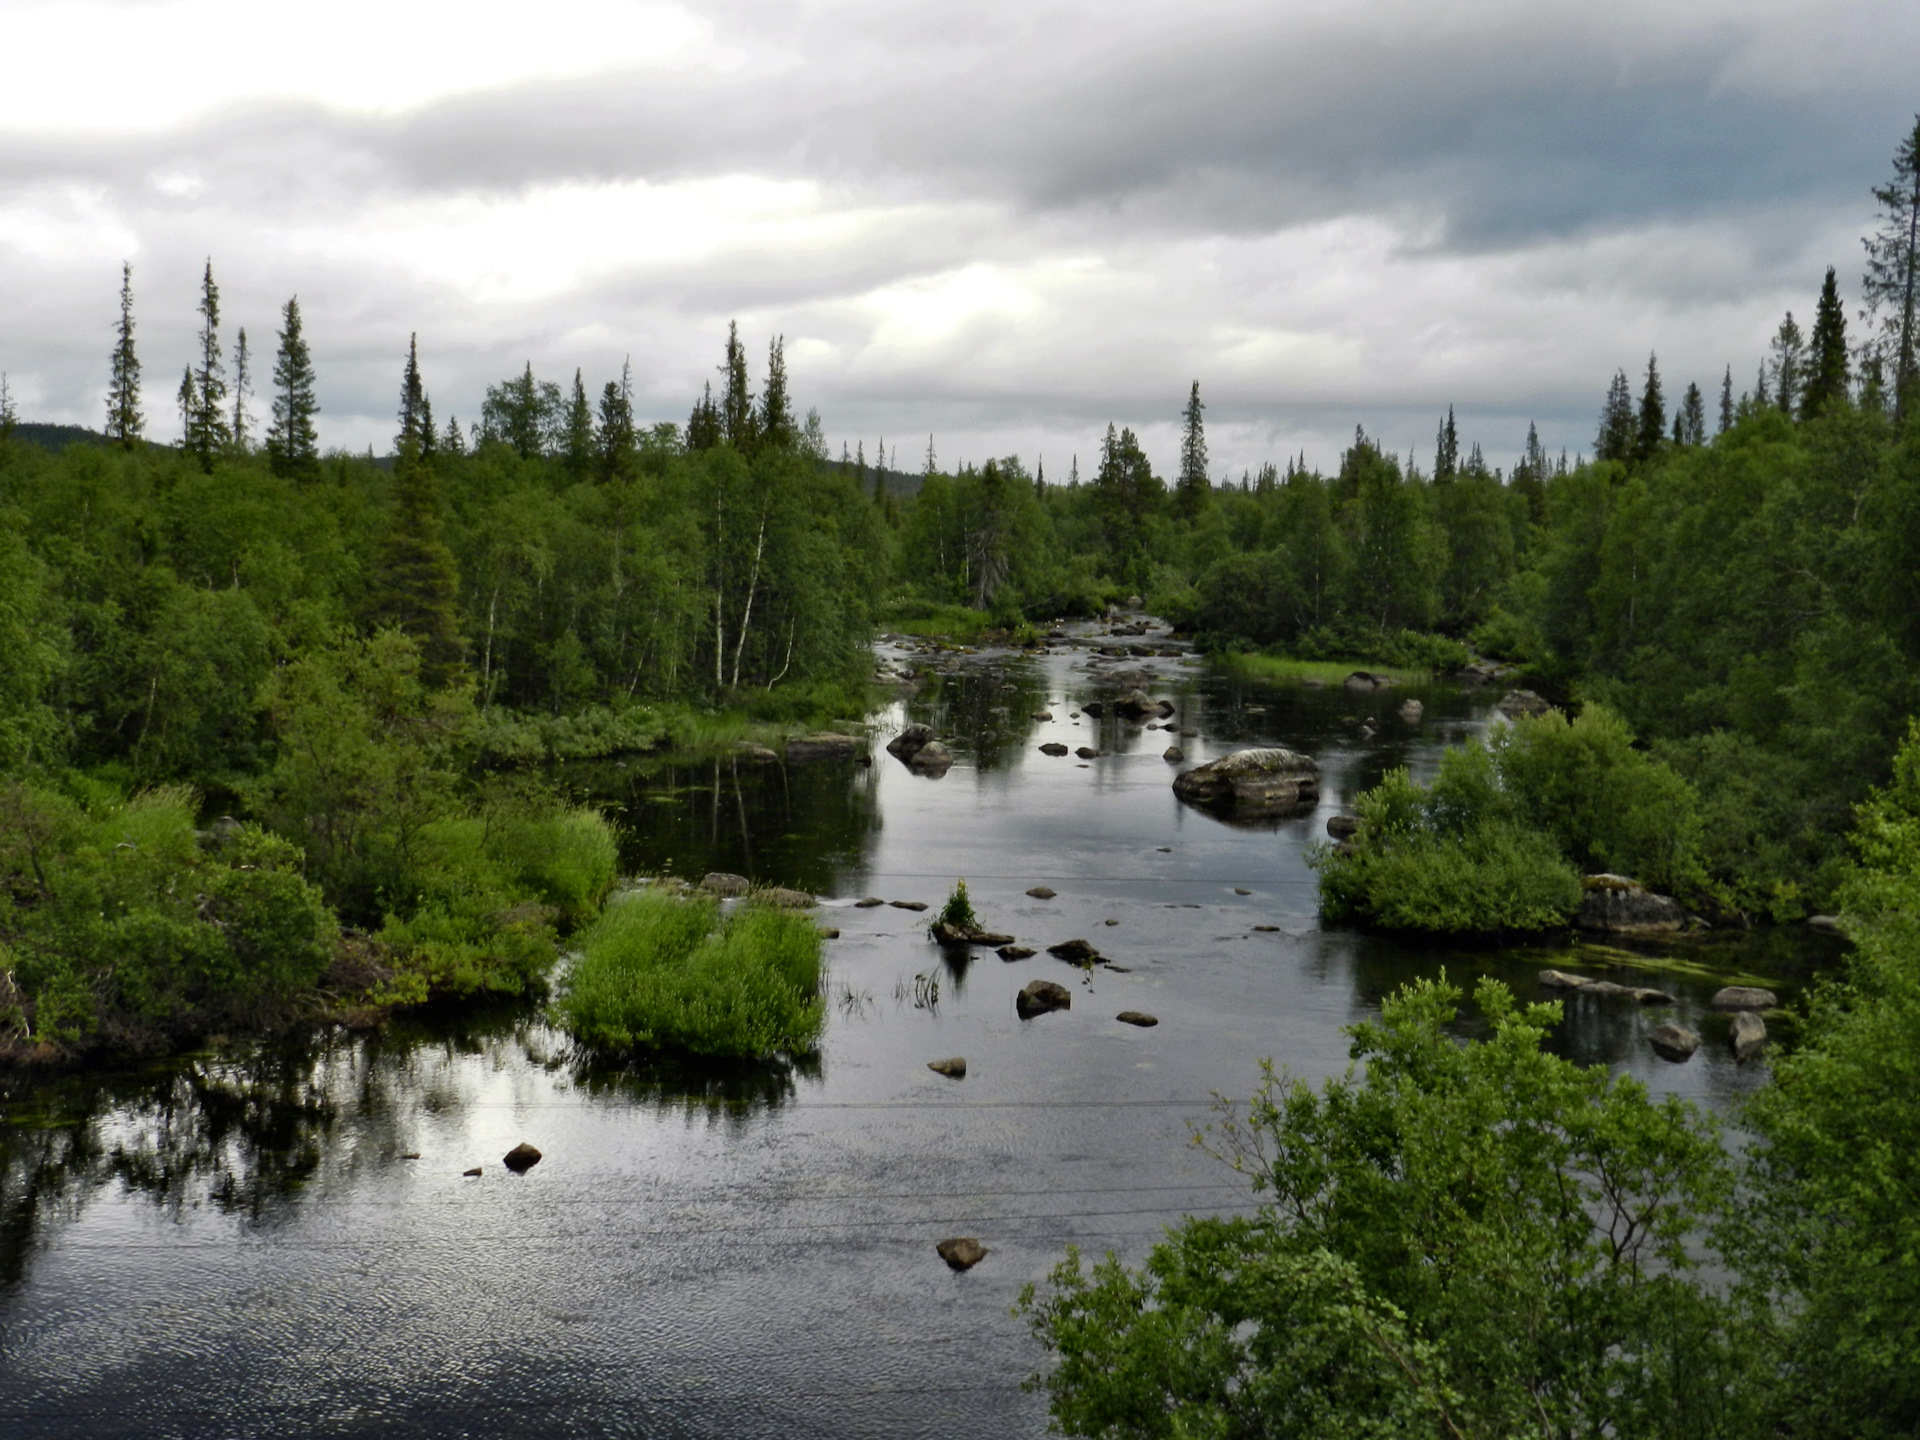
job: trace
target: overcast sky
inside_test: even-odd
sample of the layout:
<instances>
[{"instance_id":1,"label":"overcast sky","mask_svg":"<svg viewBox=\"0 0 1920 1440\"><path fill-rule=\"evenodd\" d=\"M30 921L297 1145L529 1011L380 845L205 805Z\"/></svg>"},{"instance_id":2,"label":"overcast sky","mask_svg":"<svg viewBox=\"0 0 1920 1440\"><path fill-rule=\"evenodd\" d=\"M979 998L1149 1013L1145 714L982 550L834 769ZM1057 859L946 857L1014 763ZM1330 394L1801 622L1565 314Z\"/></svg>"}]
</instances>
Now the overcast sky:
<instances>
[{"instance_id":1,"label":"overcast sky","mask_svg":"<svg viewBox=\"0 0 1920 1440\"><path fill-rule=\"evenodd\" d=\"M1494 463L1509 464L1533 418L1550 448L1588 446L1609 376L1657 351L1671 399L1692 379L1712 392L1726 363L1744 387L1784 309L1807 316L1828 263L1853 304L1875 185L1919 105L1920 5L1908 0L1267 1L1165 0L641 4L615 0L338 0L312 7L223 0L0 4L0 359L24 418L100 426L121 259L132 261L151 434L171 439L203 261L211 256L231 334L244 324L265 373L283 300L298 293L319 376L323 444L389 449L401 364L414 331L437 415L475 419L485 385L521 368L597 390L630 355L643 416L683 421L737 317L760 372L769 335L782 332L798 406L819 408L832 442L885 439L915 469L932 431L943 465L1015 451L1062 480L1075 453L1086 466L1109 419L1133 426L1167 473L1189 381L1201 381L1216 474L1297 453L1329 466L1357 424L1429 464L1436 418L1451 403Z\"/></svg>"}]
</instances>

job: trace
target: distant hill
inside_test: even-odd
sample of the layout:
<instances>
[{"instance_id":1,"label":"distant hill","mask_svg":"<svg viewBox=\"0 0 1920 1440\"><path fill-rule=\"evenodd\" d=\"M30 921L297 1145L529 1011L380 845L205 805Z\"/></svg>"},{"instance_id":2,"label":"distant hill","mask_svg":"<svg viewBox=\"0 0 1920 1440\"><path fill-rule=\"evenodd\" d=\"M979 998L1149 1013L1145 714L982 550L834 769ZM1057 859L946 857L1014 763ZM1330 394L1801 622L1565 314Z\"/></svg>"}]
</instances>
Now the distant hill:
<instances>
[{"instance_id":1,"label":"distant hill","mask_svg":"<svg viewBox=\"0 0 1920 1440\"><path fill-rule=\"evenodd\" d=\"M20 441L54 451L59 451L76 444L90 444L99 445L107 443L105 435L79 426L18 422L13 433Z\"/></svg>"}]
</instances>

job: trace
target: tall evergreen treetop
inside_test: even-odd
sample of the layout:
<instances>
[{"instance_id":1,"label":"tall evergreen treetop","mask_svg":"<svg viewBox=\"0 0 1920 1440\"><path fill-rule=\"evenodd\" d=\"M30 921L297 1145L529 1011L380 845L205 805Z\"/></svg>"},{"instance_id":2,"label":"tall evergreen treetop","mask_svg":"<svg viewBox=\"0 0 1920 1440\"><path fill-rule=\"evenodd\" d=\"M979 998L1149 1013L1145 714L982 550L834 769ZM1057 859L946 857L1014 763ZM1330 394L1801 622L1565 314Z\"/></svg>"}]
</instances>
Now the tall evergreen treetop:
<instances>
[{"instance_id":1,"label":"tall evergreen treetop","mask_svg":"<svg viewBox=\"0 0 1920 1440\"><path fill-rule=\"evenodd\" d=\"M1677 442L1687 446L1698 446L1706 442L1706 420L1704 397L1697 383L1689 383L1680 408L1675 418Z\"/></svg>"},{"instance_id":2,"label":"tall evergreen treetop","mask_svg":"<svg viewBox=\"0 0 1920 1440\"><path fill-rule=\"evenodd\" d=\"M424 448L423 435L429 425L425 410L425 392L418 360L416 333L410 334L409 351L403 374L397 417L399 424L394 443L396 455L418 457Z\"/></svg>"},{"instance_id":3,"label":"tall evergreen treetop","mask_svg":"<svg viewBox=\"0 0 1920 1440\"><path fill-rule=\"evenodd\" d=\"M1730 429L1734 419L1735 409L1730 364L1725 368L1719 406L1718 433L1723 434Z\"/></svg>"},{"instance_id":4,"label":"tall evergreen treetop","mask_svg":"<svg viewBox=\"0 0 1920 1440\"><path fill-rule=\"evenodd\" d=\"M630 365L623 366L622 381L605 383L600 401L598 427L595 437L595 453L598 478L604 483L623 478L628 474L637 445L630 391Z\"/></svg>"},{"instance_id":5,"label":"tall evergreen treetop","mask_svg":"<svg viewBox=\"0 0 1920 1440\"><path fill-rule=\"evenodd\" d=\"M215 457L232 442L226 411L227 389L223 351L219 337L220 311L219 289L213 279L209 258L203 274L202 296L197 309L203 320L199 340L200 364L193 374L193 408L185 427L186 448L198 457L204 469L211 471Z\"/></svg>"},{"instance_id":6,"label":"tall evergreen treetop","mask_svg":"<svg viewBox=\"0 0 1920 1440\"><path fill-rule=\"evenodd\" d=\"M1666 437L1666 416L1662 386L1657 367L1657 358L1650 353L1643 392L1638 413L1633 456L1642 464L1649 462L1658 455L1662 442Z\"/></svg>"},{"instance_id":7,"label":"tall evergreen treetop","mask_svg":"<svg viewBox=\"0 0 1920 1440\"><path fill-rule=\"evenodd\" d=\"M126 447L131 447L141 438L145 418L140 407L141 367L135 349L133 303L130 262L123 262L123 280L120 298L120 316L116 332L116 342L111 355L106 428L108 438Z\"/></svg>"},{"instance_id":8,"label":"tall evergreen treetop","mask_svg":"<svg viewBox=\"0 0 1920 1440\"><path fill-rule=\"evenodd\" d=\"M1773 399L1781 410L1790 415L1796 412L1805 380L1806 350L1804 333L1788 310L1771 343L1771 372L1773 383Z\"/></svg>"},{"instance_id":9,"label":"tall evergreen treetop","mask_svg":"<svg viewBox=\"0 0 1920 1440\"><path fill-rule=\"evenodd\" d=\"M1437 431L1433 478L1436 483L1450 481L1459 470L1459 445L1454 410L1450 405L1445 419Z\"/></svg>"},{"instance_id":10,"label":"tall evergreen treetop","mask_svg":"<svg viewBox=\"0 0 1920 1440\"><path fill-rule=\"evenodd\" d=\"M1204 405L1200 397L1198 381L1194 380L1191 386L1189 399L1183 413L1183 427L1179 473L1175 491L1175 504L1179 513L1190 518L1205 509L1212 498L1203 417Z\"/></svg>"},{"instance_id":11,"label":"tall evergreen treetop","mask_svg":"<svg viewBox=\"0 0 1920 1440\"><path fill-rule=\"evenodd\" d=\"M1624 370L1618 370L1609 387L1595 444L1595 460L1627 461L1633 457L1636 437L1636 422L1629 383Z\"/></svg>"},{"instance_id":12,"label":"tall evergreen treetop","mask_svg":"<svg viewBox=\"0 0 1920 1440\"><path fill-rule=\"evenodd\" d=\"M791 406L784 356L784 336L777 336L770 342L767 378L762 398L757 428L760 442L775 449L790 449L797 443L798 432Z\"/></svg>"},{"instance_id":13,"label":"tall evergreen treetop","mask_svg":"<svg viewBox=\"0 0 1920 1440\"><path fill-rule=\"evenodd\" d=\"M595 456L593 414L584 384L582 370L577 367L566 414L563 459L567 472L576 481L586 479L594 467Z\"/></svg>"},{"instance_id":14,"label":"tall evergreen treetop","mask_svg":"<svg viewBox=\"0 0 1920 1440\"><path fill-rule=\"evenodd\" d=\"M251 391L251 356L245 327L241 327L237 332L234 359L233 409L231 427L231 441L235 450L244 454L250 449L249 427L250 422L246 406L247 397Z\"/></svg>"},{"instance_id":15,"label":"tall evergreen treetop","mask_svg":"<svg viewBox=\"0 0 1920 1440\"><path fill-rule=\"evenodd\" d=\"M1848 397L1850 376L1845 313L1838 295L1835 269L1830 266L1826 270L1806 359L1804 387L1798 404L1801 419L1811 419L1845 403Z\"/></svg>"},{"instance_id":16,"label":"tall evergreen treetop","mask_svg":"<svg viewBox=\"0 0 1920 1440\"><path fill-rule=\"evenodd\" d=\"M305 339L297 296L290 297L283 308L278 351L272 376L271 420L265 444L272 473L289 478L309 476L317 471L318 447L314 418L319 409L314 393L315 379L309 348Z\"/></svg>"},{"instance_id":17,"label":"tall evergreen treetop","mask_svg":"<svg viewBox=\"0 0 1920 1440\"><path fill-rule=\"evenodd\" d=\"M1867 262L1862 284L1866 308L1863 315L1881 354L1883 383L1891 387L1896 415L1904 415L1913 404L1920 403L1920 115L1916 115L1913 128L1895 152L1893 179L1872 191L1880 207L1880 229L1864 240Z\"/></svg>"},{"instance_id":18,"label":"tall evergreen treetop","mask_svg":"<svg viewBox=\"0 0 1920 1440\"><path fill-rule=\"evenodd\" d=\"M7 374L0 371L0 441L4 441L12 436L17 425L17 410L10 388Z\"/></svg>"},{"instance_id":19,"label":"tall evergreen treetop","mask_svg":"<svg viewBox=\"0 0 1920 1440\"><path fill-rule=\"evenodd\" d=\"M720 409L714 400L710 380L705 386L702 397L697 401L689 417L686 443L689 451L697 452L716 448L724 439L724 427Z\"/></svg>"},{"instance_id":20,"label":"tall evergreen treetop","mask_svg":"<svg viewBox=\"0 0 1920 1440\"><path fill-rule=\"evenodd\" d=\"M720 414L723 437L726 442L743 451L752 448L756 430L753 395L750 384L745 348L739 338L737 322L730 320L725 359L721 369L725 381Z\"/></svg>"}]
</instances>

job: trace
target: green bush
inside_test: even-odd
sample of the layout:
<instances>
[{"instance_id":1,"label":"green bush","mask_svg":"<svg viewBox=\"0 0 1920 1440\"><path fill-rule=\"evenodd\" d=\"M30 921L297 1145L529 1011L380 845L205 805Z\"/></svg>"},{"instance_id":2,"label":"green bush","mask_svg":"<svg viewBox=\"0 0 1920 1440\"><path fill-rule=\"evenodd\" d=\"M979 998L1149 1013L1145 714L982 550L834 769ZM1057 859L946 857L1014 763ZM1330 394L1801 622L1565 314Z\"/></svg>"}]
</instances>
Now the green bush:
<instances>
[{"instance_id":1,"label":"green bush","mask_svg":"<svg viewBox=\"0 0 1920 1440\"><path fill-rule=\"evenodd\" d=\"M819 932L806 916L747 904L724 916L713 900L642 893L613 904L587 933L554 1007L558 1024L592 1048L623 1052L662 1050L725 1058L761 1058L809 1051L817 1045L824 1019Z\"/></svg>"}]
</instances>

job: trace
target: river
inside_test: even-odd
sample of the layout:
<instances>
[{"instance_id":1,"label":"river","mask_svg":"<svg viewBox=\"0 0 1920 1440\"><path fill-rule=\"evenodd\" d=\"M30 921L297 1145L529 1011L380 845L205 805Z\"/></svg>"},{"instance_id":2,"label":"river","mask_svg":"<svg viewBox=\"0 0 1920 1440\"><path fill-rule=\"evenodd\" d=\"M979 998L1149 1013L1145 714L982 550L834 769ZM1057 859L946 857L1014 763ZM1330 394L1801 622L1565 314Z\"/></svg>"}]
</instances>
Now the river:
<instances>
[{"instance_id":1,"label":"river","mask_svg":"<svg viewBox=\"0 0 1920 1440\"><path fill-rule=\"evenodd\" d=\"M875 717L872 762L604 764L570 773L622 822L628 871L697 878L715 868L818 893L828 942L830 1018L818 1060L791 1069L593 1068L527 1006L206 1051L131 1071L9 1086L0 1115L0 1429L7 1436L493 1435L699 1437L1040 1436L1045 1403L1020 1385L1044 1358L1011 1307L1071 1244L1136 1260L1180 1215L1248 1209L1247 1186L1191 1143L1218 1093L1244 1098L1264 1057L1312 1079L1343 1069L1348 1026L1411 976L1496 974L1532 998L1542 964L1637 978L1605 967L1640 954L1679 1001L1671 1010L1576 998L1555 1045L1723 1113L1764 1079L1764 1066L1736 1066L1704 1001L1725 976L1750 974L1786 989L1832 954L1824 938L1773 931L1622 952L1427 948L1319 925L1307 852L1345 798L1400 763L1430 774L1443 747L1489 724L1495 695L1432 683L1376 694L1232 680L1152 636L1118 641L1080 626L1079 642L1041 652L927 653L909 641L881 646L884 663L919 669L918 688ZM1319 811L1261 825L1232 825L1174 800L1166 732L1071 713L1137 682L1175 701L1188 765L1257 742L1309 751L1323 766ZM983 922L1042 952L1023 962L941 953L923 935L928 915L857 898L939 903L963 876ZM942 778L916 775L880 748L908 720L930 722L957 758ZM1707 1037L1685 1065L1656 1059L1645 1033L1675 1012ZM1072 1010L1019 1021L1012 997L1040 976L1072 988ZM1086 937L1121 968L1084 973L1043 953L1067 937ZM977 1236L990 1254L971 1272L950 1272L933 1247L953 1235ZM521 1140L545 1156L522 1177L499 1162ZM1038 752L1052 739L1107 752L1089 761ZM968 1061L958 1082L925 1068L948 1055ZM1150 1030L1116 1022L1123 1008L1157 1016ZM1105 658L1094 645L1168 652Z\"/></svg>"}]
</instances>

